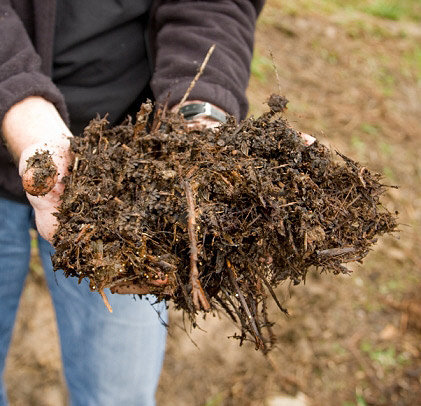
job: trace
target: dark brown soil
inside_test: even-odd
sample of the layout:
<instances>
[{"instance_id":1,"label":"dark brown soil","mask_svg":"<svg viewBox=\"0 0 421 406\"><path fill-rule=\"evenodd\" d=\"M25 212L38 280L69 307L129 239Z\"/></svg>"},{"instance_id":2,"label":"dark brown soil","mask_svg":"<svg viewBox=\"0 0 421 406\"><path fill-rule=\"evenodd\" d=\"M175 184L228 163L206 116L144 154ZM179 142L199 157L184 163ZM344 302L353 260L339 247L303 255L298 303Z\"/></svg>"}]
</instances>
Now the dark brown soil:
<instances>
[{"instance_id":1,"label":"dark brown soil","mask_svg":"<svg viewBox=\"0 0 421 406\"><path fill-rule=\"evenodd\" d=\"M385 189L380 176L339 153L340 162L334 159L333 153L317 141L306 147L301 135L275 114L285 109L286 99L272 95L269 101L270 111L257 118L250 118L238 124L233 120L216 130L188 130L181 117L159 111L152 121L152 104L143 105L134 125L129 120L121 126L109 127L106 119L93 120L82 136L71 141L75 161L70 171L58 216L60 224L54 242L56 253L53 259L54 269L64 269L66 276L89 278L91 290L103 293L104 289L139 285L160 298L170 299L194 321L198 311L223 310L241 327L240 340L252 339L258 348L268 350L274 341L267 312L267 298L272 297L284 312L273 290L283 281L290 279L296 285L304 280L310 267L339 274L349 272L343 264L363 259L380 234L393 231L396 226L395 216L381 207L380 198Z\"/></svg>"}]
</instances>

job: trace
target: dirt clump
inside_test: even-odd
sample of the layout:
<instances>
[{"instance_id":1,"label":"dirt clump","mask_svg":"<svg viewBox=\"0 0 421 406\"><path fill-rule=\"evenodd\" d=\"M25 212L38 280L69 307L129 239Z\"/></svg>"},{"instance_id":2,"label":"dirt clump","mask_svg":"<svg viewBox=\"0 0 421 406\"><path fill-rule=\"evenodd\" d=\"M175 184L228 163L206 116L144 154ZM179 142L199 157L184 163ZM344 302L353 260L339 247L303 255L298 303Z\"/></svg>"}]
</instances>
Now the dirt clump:
<instances>
[{"instance_id":1,"label":"dirt clump","mask_svg":"<svg viewBox=\"0 0 421 406\"><path fill-rule=\"evenodd\" d=\"M43 196L51 190L57 181L58 171L49 151L36 151L27 161L27 166L22 181L24 189L30 194L36 196Z\"/></svg>"},{"instance_id":2,"label":"dirt clump","mask_svg":"<svg viewBox=\"0 0 421 406\"><path fill-rule=\"evenodd\" d=\"M288 103L283 97L270 96L268 112L257 118L249 118L237 124L233 118L215 130L192 130L180 116L161 110L155 112L151 103L143 104L134 124L129 119L120 126L110 127L105 118L92 120L82 136L70 140L75 159L65 180L65 189L57 216L60 224L54 238L55 254L53 258L54 269L80 279L89 278L91 290L104 294L104 288L156 294L160 299L170 299L194 321L200 311L223 310L239 327L242 333L234 335L242 341L252 339L257 347L267 351L275 341L267 311L267 301L271 296L282 311L286 312L273 291L281 282L290 279L294 285L304 281L310 268L336 273L348 273L345 263L363 260L378 236L396 230L396 216L381 206L380 197L386 189L379 175L339 153L335 154L317 141L307 147L300 134L278 115Z\"/></svg>"}]
</instances>

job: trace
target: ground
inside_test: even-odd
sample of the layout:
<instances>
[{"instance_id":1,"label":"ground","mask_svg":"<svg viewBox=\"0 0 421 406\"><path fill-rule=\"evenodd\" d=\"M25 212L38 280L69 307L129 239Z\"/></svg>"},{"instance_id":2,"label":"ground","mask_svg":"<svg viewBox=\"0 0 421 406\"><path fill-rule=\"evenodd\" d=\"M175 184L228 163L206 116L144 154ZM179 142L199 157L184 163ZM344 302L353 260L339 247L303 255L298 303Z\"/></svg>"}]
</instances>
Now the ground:
<instances>
[{"instance_id":1,"label":"ground","mask_svg":"<svg viewBox=\"0 0 421 406\"><path fill-rule=\"evenodd\" d=\"M421 256L421 162L419 158L421 149L421 5L418 0L376 0L370 1L348 0L269 0L259 20L249 93L251 114L258 114L265 109L264 102L272 92L281 92L290 100L288 118L294 127L312 134L324 143L384 174L384 183L400 186L387 192L384 204L391 210L398 210L401 224L399 234L381 240L363 263L355 265L351 276L310 275L305 285L293 287L287 283L278 290L291 315L287 318L273 307L271 312L277 324L278 345L267 359L248 345L239 348L236 340L226 338L234 333L234 327L225 318L209 317L199 323L203 331L197 329L187 334L183 331L181 315L172 311L166 359L157 396L158 405L220 406L225 405L351 406L386 405L407 406L421 404ZM11 405L61 406L66 404L54 316L40 266L34 256L20 310L6 369L6 381Z\"/></svg>"}]
</instances>

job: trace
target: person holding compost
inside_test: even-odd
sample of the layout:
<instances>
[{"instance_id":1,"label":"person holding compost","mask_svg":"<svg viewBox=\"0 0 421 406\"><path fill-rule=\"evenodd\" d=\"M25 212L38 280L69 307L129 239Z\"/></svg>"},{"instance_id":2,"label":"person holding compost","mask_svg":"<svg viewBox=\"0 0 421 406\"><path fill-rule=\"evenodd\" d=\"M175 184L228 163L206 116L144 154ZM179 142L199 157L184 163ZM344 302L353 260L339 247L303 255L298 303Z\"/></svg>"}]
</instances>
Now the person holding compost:
<instances>
[{"instance_id":1,"label":"person holding compost","mask_svg":"<svg viewBox=\"0 0 421 406\"><path fill-rule=\"evenodd\" d=\"M245 117L248 106L245 94L249 76L256 19L263 6L263 0L175 1L104 0L100 2L81 0L0 0L0 123L1 127L0 172L0 367L3 372L19 300L27 274L30 255L30 228L36 227L39 233L38 246L55 309L61 344L64 372L72 405L153 405L164 354L166 331L162 320L166 320L165 303L152 305L146 300L133 300L131 295L112 295L110 300L114 311L111 315L104 306L100 296L92 294L87 283L78 284L74 278L65 279L61 272L53 273L50 257L52 250L50 243L55 229L55 213L63 187L61 182L70 161L69 138L80 135L92 117L108 114L108 119L114 126L129 115L135 116L140 104L149 98L173 107L179 103L211 45L215 43L215 50L198 82L181 108L185 118L204 123L223 121L227 113L241 119ZM27 188L31 190L31 173L26 173L27 161L38 151L48 151L57 167L57 176L53 177L53 189L42 196L33 196L23 191L21 174ZM0 383L0 406L7 403L4 385Z\"/></svg>"}]
</instances>

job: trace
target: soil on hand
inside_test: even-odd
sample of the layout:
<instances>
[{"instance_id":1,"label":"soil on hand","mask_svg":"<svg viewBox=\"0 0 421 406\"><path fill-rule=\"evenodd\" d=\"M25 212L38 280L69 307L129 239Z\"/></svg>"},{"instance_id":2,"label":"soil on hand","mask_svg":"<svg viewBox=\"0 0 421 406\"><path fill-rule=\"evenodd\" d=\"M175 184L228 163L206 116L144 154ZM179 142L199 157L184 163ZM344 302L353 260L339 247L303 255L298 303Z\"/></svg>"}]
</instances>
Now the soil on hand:
<instances>
[{"instance_id":1,"label":"soil on hand","mask_svg":"<svg viewBox=\"0 0 421 406\"><path fill-rule=\"evenodd\" d=\"M49 152L47 151L36 151L36 153L27 160L27 167L22 181L24 189L30 194L36 196L43 196L49 192L54 186L57 180L57 174L58 176L57 168Z\"/></svg>"}]
</instances>

